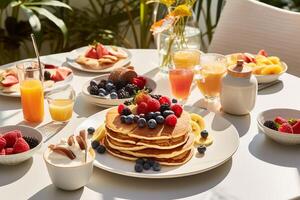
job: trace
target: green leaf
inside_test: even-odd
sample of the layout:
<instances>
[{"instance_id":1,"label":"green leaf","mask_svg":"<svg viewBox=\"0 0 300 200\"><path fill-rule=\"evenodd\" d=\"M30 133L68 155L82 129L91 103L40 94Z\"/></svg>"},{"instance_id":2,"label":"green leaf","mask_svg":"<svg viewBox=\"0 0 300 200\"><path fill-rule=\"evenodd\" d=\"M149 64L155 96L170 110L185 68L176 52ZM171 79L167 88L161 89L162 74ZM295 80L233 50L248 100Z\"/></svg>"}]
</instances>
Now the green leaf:
<instances>
[{"instance_id":1,"label":"green leaf","mask_svg":"<svg viewBox=\"0 0 300 200\"><path fill-rule=\"evenodd\" d=\"M63 20L62 20L54 15L50 12L44 8L31 6L29 7L30 6L26 7L38 13L39 14L44 16L55 24L61 31L63 35L64 40L64 44L63 45L65 46L67 41L68 31L66 26Z\"/></svg>"},{"instance_id":2,"label":"green leaf","mask_svg":"<svg viewBox=\"0 0 300 200\"><path fill-rule=\"evenodd\" d=\"M72 10L72 8L68 5L62 2L55 0L41 0L43 1L29 2L25 2L24 5L29 6L48 6L61 7L66 8L70 10Z\"/></svg>"},{"instance_id":3,"label":"green leaf","mask_svg":"<svg viewBox=\"0 0 300 200\"><path fill-rule=\"evenodd\" d=\"M36 33L41 31L41 24L39 19L35 13L31 10L26 7L27 6L21 5L20 4L20 8L25 12L28 17L28 20L33 31L36 32Z\"/></svg>"}]
</instances>

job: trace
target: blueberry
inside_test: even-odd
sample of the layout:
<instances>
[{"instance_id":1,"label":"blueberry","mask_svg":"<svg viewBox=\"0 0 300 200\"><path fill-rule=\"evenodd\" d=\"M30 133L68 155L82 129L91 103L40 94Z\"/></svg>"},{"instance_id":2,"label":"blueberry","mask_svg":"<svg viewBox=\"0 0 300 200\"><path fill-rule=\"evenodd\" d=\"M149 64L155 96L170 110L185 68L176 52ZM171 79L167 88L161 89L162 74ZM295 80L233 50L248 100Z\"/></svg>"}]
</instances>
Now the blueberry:
<instances>
[{"instance_id":1,"label":"blueberry","mask_svg":"<svg viewBox=\"0 0 300 200\"><path fill-rule=\"evenodd\" d=\"M145 113L144 115L143 113L138 116L141 118L145 118Z\"/></svg>"},{"instance_id":2,"label":"blueberry","mask_svg":"<svg viewBox=\"0 0 300 200\"><path fill-rule=\"evenodd\" d=\"M103 154L107 151L106 150L105 146L104 146L100 144L99 145L96 150L99 154Z\"/></svg>"},{"instance_id":3,"label":"blueberry","mask_svg":"<svg viewBox=\"0 0 300 200\"><path fill-rule=\"evenodd\" d=\"M121 115L120 117L121 123L125 123L126 116L125 115Z\"/></svg>"},{"instance_id":4,"label":"blueberry","mask_svg":"<svg viewBox=\"0 0 300 200\"><path fill-rule=\"evenodd\" d=\"M176 98L175 100L173 97L172 102L173 104L174 102L174 104L178 102Z\"/></svg>"},{"instance_id":5,"label":"blueberry","mask_svg":"<svg viewBox=\"0 0 300 200\"><path fill-rule=\"evenodd\" d=\"M98 88L105 88L106 82L106 80L101 80L99 84L98 83Z\"/></svg>"},{"instance_id":6,"label":"blueberry","mask_svg":"<svg viewBox=\"0 0 300 200\"><path fill-rule=\"evenodd\" d=\"M106 90L109 91L110 91L116 88L113 83L109 82L105 85Z\"/></svg>"},{"instance_id":7,"label":"blueberry","mask_svg":"<svg viewBox=\"0 0 300 200\"><path fill-rule=\"evenodd\" d=\"M135 164L135 171L139 173L143 171L143 165L139 164Z\"/></svg>"},{"instance_id":8,"label":"blueberry","mask_svg":"<svg viewBox=\"0 0 300 200\"><path fill-rule=\"evenodd\" d=\"M133 119L135 123L137 122L140 117L138 116L140 115L134 115Z\"/></svg>"},{"instance_id":9,"label":"blueberry","mask_svg":"<svg viewBox=\"0 0 300 200\"><path fill-rule=\"evenodd\" d=\"M98 95L99 91L98 93L98 87L96 86L91 86L89 92L91 95Z\"/></svg>"},{"instance_id":10,"label":"blueberry","mask_svg":"<svg viewBox=\"0 0 300 200\"><path fill-rule=\"evenodd\" d=\"M147 124L149 125L147 126L151 129L152 129L156 128L157 124L155 120L154 119L150 119Z\"/></svg>"},{"instance_id":11,"label":"blueberry","mask_svg":"<svg viewBox=\"0 0 300 200\"><path fill-rule=\"evenodd\" d=\"M125 107L122 112L123 115L127 115L126 116L131 114L132 113L130 109L127 107Z\"/></svg>"},{"instance_id":12,"label":"blueberry","mask_svg":"<svg viewBox=\"0 0 300 200\"><path fill-rule=\"evenodd\" d=\"M48 71L44 71L44 79L47 80L51 80L51 73Z\"/></svg>"},{"instance_id":13,"label":"blueberry","mask_svg":"<svg viewBox=\"0 0 300 200\"><path fill-rule=\"evenodd\" d=\"M152 169L153 167L153 171L160 171L161 169L160 163L158 162L154 162Z\"/></svg>"},{"instance_id":14,"label":"blueberry","mask_svg":"<svg viewBox=\"0 0 300 200\"><path fill-rule=\"evenodd\" d=\"M165 110L163 113L163 117L165 118L170 115L175 113L171 110Z\"/></svg>"},{"instance_id":15,"label":"blueberry","mask_svg":"<svg viewBox=\"0 0 300 200\"><path fill-rule=\"evenodd\" d=\"M102 93L106 95L107 93L107 91L105 89L101 88L97 91L100 93Z\"/></svg>"},{"instance_id":16,"label":"blueberry","mask_svg":"<svg viewBox=\"0 0 300 200\"><path fill-rule=\"evenodd\" d=\"M88 134L93 134L95 131L96 130L92 127L89 127L87 130Z\"/></svg>"},{"instance_id":17,"label":"blueberry","mask_svg":"<svg viewBox=\"0 0 300 200\"><path fill-rule=\"evenodd\" d=\"M95 140L93 141L92 141L91 145L93 149L97 149L98 145L99 147L99 142Z\"/></svg>"},{"instance_id":18,"label":"blueberry","mask_svg":"<svg viewBox=\"0 0 300 200\"><path fill-rule=\"evenodd\" d=\"M161 115L161 112L160 111L156 111L154 114L154 118L158 117L157 116Z\"/></svg>"},{"instance_id":19,"label":"blueberry","mask_svg":"<svg viewBox=\"0 0 300 200\"><path fill-rule=\"evenodd\" d=\"M155 113L154 112L150 112L146 114L146 119L148 120L156 118L155 117Z\"/></svg>"},{"instance_id":20,"label":"blueberry","mask_svg":"<svg viewBox=\"0 0 300 200\"><path fill-rule=\"evenodd\" d=\"M94 86L98 87L98 83L94 80L91 80L90 82L90 86L93 87Z\"/></svg>"},{"instance_id":21,"label":"blueberry","mask_svg":"<svg viewBox=\"0 0 300 200\"><path fill-rule=\"evenodd\" d=\"M101 91L98 95L98 96L103 97L107 96L103 93Z\"/></svg>"},{"instance_id":22,"label":"blueberry","mask_svg":"<svg viewBox=\"0 0 300 200\"><path fill-rule=\"evenodd\" d=\"M163 124L164 122L164 117L160 115L155 118L155 119L158 124Z\"/></svg>"},{"instance_id":23,"label":"blueberry","mask_svg":"<svg viewBox=\"0 0 300 200\"><path fill-rule=\"evenodd\" d=\"M143 166L144 171L145 170L149 170L151 167L150 163L149 162L145 162Z\"/></svg>"},{"instance_id":24,"label":"blueberry","mask_svg":"<svg viewBox=\"0 0 300 200\"><path fill-rule=\"evenodd\" d=\"M160 107L160 112L162 113L166 110L170 110L170 108L169 104L162 104Z\"/></svg>"},{"instance_id":25,"label":"blueberry","mask_svg":"<svg viewBox=\"0 0 300 200\"><path fill-rule=\"evenodd\" d=\"M143 158L139 158L136 160L136 164L140 164L143 165L145 161L144 160Z\"/></svg>"},{"instance_id":26,"label":"blueberry","mask_svg":"<svg viewBox=\"0 0 300 200\"><path fill-rule=\"evenodd\" d=\"M145 118L142 118L138 119L137 123L139 128L144 128L145 127L147 123Z\"/></svg>"},{"instance_id":27,"label":"blueberry","mask_svg":"<svg viewBox=\"0 0 300 200\"><path fill-rule=\"evenodd\" d=\"M152 159L148 159L145 161L149 163L151 167L153 166L155 161Z\"/></svg>"},{"instance_id":28,"label":"blueberry","mask_svg":"<svg viewBox=\"0 0 300 200\"><path fill-rule=\"evenodd\" d=\"M204 146L199 146L197 149L197 150L200 154L204 154L206 150L206 147Z\"/></svg>"},{"instance_id":29,"label":"blueberry","mask_svg":"<svg viewBox=\"0 0 300 200\"><path fill-rule=\"evenodd\" d=\"M133 122L133 117L131 115L127 115L129 116L126 116L125 121L126 124L132 124Z\"/></svg>"},{"instance_id":30,"label":"blueberry","mask_svg":"<svg viewBox=\"0 0 300 200\"><path fill-rule=\"evenodd\" d=\"M202 130L204 131L201 131L201 137L203 138L207 138L208 136L208 132L206 130Z\"/></svg>"},{"instance_id":31,"label":"blueberry","mask_svg":"<svg viewBox=\"0 0 300 200\"><path fill-rule=\"evenodd\" d=\"M110 98L113 99L117 99L118 97L117 93L116 92L112 92L110 95Z\"/></svg>"}]
</instances>

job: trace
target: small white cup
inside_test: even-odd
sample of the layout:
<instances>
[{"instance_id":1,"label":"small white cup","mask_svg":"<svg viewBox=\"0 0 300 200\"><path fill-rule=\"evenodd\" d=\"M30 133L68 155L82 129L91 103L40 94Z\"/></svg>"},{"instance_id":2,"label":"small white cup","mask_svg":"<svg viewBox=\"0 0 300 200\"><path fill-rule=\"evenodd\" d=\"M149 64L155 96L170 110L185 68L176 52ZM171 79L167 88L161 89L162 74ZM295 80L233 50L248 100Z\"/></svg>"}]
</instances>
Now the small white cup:
<instances>
[{"instance_id":1,"label":"small white cup","mask_svg":"<svg viewBox=\"0 0 300 200\"><path fill-rule=\"evenodd\" d=\"M88 182L92 174L93 170L93 162L95 158L95 152L91 149L89 152L91 155L93 159L92 159L88 162L78 166L58 166L51 163L46 159L46 154L49 150L48 148L45 152L43 157L47 167L49 175L51 179L53 184L57 187L64 190L76 190L86 185Z\"/></svg>"}]
</instances>

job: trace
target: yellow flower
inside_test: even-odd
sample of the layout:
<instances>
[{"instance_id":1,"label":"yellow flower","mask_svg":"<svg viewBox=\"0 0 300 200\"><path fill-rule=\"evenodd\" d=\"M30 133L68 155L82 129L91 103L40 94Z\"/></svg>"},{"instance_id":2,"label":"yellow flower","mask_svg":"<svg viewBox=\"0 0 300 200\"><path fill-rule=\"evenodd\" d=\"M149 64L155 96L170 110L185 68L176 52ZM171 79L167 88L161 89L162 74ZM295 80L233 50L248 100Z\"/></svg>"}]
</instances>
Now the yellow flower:
<instances>
[{"instance_id":1,"label":"yellow flower","mask_svg":"<svg viewBox=\"0 0 300 200\"><path fill-rule=\"evenodd\" d=\"M186 5L180 5L176 7L171 13L171 15L176 16L182 17L187 16L191 16L192 14L190 7L189 7Z\"/></svg>"},{"instance_id":2,"label":"yellow flower","mask_svg":"<svg viewBox=\"0 0 300 200\"><path fill-rule=\"evenodd\" d=\"M170 6L175 3L175 0L160 0L160 3L167 5L165 6Z\"/></svg>"}]
</instances>

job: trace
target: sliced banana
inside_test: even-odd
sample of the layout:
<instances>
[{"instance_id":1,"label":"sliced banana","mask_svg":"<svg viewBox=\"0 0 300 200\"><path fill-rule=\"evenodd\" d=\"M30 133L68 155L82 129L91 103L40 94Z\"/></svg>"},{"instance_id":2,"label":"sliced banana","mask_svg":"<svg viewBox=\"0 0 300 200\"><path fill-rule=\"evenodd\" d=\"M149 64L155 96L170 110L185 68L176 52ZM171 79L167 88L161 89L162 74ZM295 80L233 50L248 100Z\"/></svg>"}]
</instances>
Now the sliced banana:
<instances>
[{"instance_id":1,"label":"sliced banana","mask_svg":"<svg viewBox=\"0 0 300 200\"><path fill-rule=\"evenodd\" d=\"M199 140L200 136L201 138L200 134L201 130L199 126L196 122L191 120L190 122L192 131L195 136L195 141Z\"/></svg>"},{"instance_id":2,"label":"sliced banana","mask_svg":"<svg viewBox=\"0 0 300 200\"><path fill-rule=\"evenodd\" d=\"M191 120L197 123L200 128L200 131L199 132L205 129L205 122L202 116L199 115L195 113L190 113Z\"/></svg>"},{"instance_id":3,"label":"sliced banana","mask_svg":"<svg viewBox=\"0 0 300 200\"><path fill-rule=\"evenodd\" d=\"M98 127L93 135L92 140L100 141L101 139L105 137L105 124L102 124L102 125Z\"/></svg>"},{"instance_id":4,"label":"sliced banana","mask_svg":"<svg viewBox=\"0 0 300 200\"><path fill-rule=\"evenodd\" d=\"M197 144L207 146L211 145L213 143L213 139L210 135L206 138L199 137L198 139L195 140L195 141Z\"/></svg>"}]
</instances>

